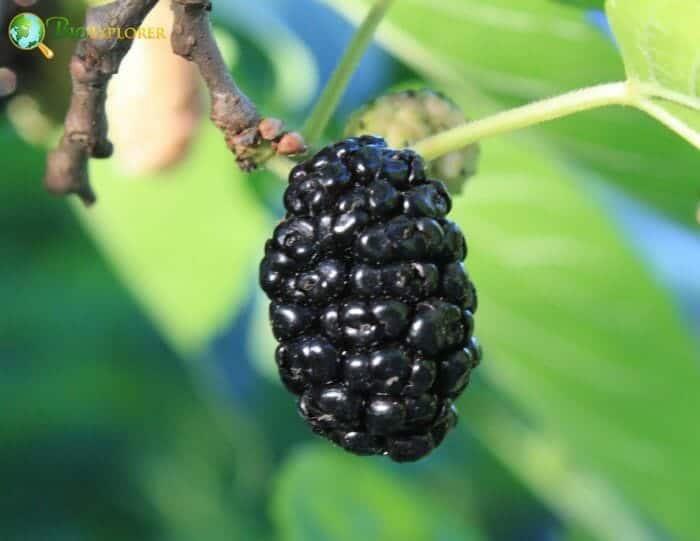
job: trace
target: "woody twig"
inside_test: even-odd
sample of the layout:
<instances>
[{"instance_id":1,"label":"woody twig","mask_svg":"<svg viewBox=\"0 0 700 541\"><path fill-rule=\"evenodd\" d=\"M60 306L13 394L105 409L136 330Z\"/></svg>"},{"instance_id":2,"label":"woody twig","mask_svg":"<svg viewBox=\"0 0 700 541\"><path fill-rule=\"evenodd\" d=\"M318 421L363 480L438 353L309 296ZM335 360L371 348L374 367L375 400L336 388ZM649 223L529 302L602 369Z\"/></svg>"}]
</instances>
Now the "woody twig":
<instances>
[{"instance_id":1,"label":"woody twig","mask_svg":"<svg viewBox=\"0 0 700 541\"><path fill-rule=\"evenodd\" d=\"M174 52L197 65L211 95L211 118L224 134L227 145L234 153L239 166L246 171L250 171L276 153L284 155L298 154L306 149L300 134L285 132L279 120L261 117L252 101L237 87L223 60L212 34L209 16L212 6L210 0L171 0L175 19L171 39ZM113 147L108 138L108 124L105 109L108 85L132 45L132 41L110 34L109 37L89 35L78 43L70 64L73 89L70 106L64 124L64 133L57 148L48 155L45 182L47 189L56 195L76 194L88 205L94 202L96 198L88 177L88 159L93 158L106 158L112 155ZM140 26L158 0L117 0L112 3L89 9L85 26L99 28L127 28Z\"/></svg>"}]
</instances>

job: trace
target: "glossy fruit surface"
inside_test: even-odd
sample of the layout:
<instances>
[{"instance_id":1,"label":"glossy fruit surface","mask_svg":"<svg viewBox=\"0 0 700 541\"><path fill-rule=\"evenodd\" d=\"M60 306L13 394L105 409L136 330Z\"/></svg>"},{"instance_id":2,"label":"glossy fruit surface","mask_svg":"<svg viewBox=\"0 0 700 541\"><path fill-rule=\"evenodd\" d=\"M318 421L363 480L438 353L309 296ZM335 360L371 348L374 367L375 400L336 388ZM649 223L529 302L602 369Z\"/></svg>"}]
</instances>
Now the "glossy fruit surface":
<instances>
[{"instance_id":1,"label":"glossy fruit surface","mask_svg":"<svg viewBox=\"0 0 700 541\"><path fill-rule=\"evenodd\" d=\"M384 454L399 462L422 458L439 444L458 420L453 402L468 385L472 369L478 365L482 353L473 333L477 293L463 265L468 250L460 227L446 218L451 208L450 195L440 181L427 178L422 158L410 151L389 149L381 138L363 135L329 146L292 170L284 198L287 214L265 245L265 256L260 266L260 284L271 299L270 318L274 335L279 342L275 359L284 385L298 397L299 410L315 432L356 454Z\"/></svg>"}]
</instances>

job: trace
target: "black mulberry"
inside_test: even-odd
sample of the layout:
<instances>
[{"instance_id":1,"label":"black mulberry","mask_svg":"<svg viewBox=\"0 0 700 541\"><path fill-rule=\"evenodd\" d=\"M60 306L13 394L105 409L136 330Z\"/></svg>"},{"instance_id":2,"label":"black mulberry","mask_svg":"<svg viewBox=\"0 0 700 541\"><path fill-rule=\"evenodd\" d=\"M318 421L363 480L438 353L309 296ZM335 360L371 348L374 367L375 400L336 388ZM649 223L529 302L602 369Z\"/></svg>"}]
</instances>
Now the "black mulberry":
<instances>
[{"instance_id":1,"label":"black mulberry","mask_svg":"<svg viewBox=\"0 0 700 541\"><path fill-rule=\"evenodd\" d=\"M436 447L458 420L453 402L469 383L470 374L480 361L481 349L473 333L473 315L477 307L476 291L463 265L468 248L460 228L445 217L451 208L451 198L441 181L427 179L422 159L410 150L391 150L380 137L363 136L350 138L326 148L292 170L284 199L287 214L267 243L260 269L260 284L271 299L270 316L273 332L279 343L275 357L283 384L299 398L299 411L315 431L351 452L362 455L385 454L397 461L417 461Z\"/></svg>"}]
</instances>

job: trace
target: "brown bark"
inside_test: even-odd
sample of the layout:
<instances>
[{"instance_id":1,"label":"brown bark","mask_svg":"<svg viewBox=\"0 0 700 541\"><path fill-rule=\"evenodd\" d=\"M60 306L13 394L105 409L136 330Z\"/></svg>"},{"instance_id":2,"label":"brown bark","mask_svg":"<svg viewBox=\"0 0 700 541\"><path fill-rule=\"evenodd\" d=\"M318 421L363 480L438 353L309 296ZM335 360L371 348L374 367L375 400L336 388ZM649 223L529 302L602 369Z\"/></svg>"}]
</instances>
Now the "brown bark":
<instances>
[{"instance_id":1,"label":"brown bark","mask_svg":"<svg viewBox=\"0 0 700 541\"><path fill-rule=\"evenodd\" d=\"M283 154L297 154L305 150L303 139L297 134L283 132L281 121L261 118L255 106L236 85L225 64L212 34L209 17L212 6L210 0L172 0L172 7L175 17L171 39L173 51L197 65L211 95L211 119L223 132L228 146L235 154L242 170L249 171L276 152ZM48 190L56 194L77 194L86 205L95 202L95 195L90 185L87 168L89 158L108 158L114 149L108 138L108 126L105 108L108 84L131 47L132 41L127 39L93 39L89 36L79 42L70 64L73 92L69 109L64 124L64 132L58 147L48 155L45 183ZM112 3L89 9L85 27L139 27L158 0L117 0Z\"/></svg>"}]
</instances>

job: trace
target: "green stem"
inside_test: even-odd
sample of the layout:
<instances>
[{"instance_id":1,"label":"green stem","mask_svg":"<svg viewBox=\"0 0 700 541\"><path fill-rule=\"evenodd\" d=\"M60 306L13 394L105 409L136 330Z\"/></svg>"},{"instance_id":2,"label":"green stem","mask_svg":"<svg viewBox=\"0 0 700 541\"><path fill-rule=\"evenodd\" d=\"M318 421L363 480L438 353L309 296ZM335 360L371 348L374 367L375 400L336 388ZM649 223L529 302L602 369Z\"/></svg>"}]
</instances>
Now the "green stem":
<instances>
[{"instance_id":1,"label":"green stem","mask_svg":"<svg viewBox=\"0 0 700 541\"><path fill-rule=\"evenodd\" d=\"M680 118L676 116L657 104L651 98L643 98L635 101L635 106L660 122L671 130L675 132L697 148L700 149L700 133L687 124ZM677 104L683 105L683 103L676 101Z\"/></svg>"},{"instance_id":2,"label":"green stem","mask_svg":"<svg viewBox=\"0 0 700 541\"><path fill-rule=\"evenodd\" d=\"M306 123L303 132L307 143L312 146L317 143L344 93L351 78L365 51L371 42L375 31L391 4L393 0L375 0L374 4L357 30L353 38L327 84Z\"/></svg>"},{"instance_id":3,"label":"green stem","mask_svg":"<svg viewBox=\"0 0 700 541\"><path fill-rule=\"evenodd\" d=\"M295 162L288 158L276 155L265 161L265 167L270 171L279 177L282 181L286 182L292 168L296 165Z\"/></svg>"},{"instance_id":4,"label":"green stem","mask_svg":"<svg viewBox=\"0 0 700 541\"><path fill-rule=\"evenodd\" d=\"M632 105L635 98L625 82L616 82L584 88L502 112L474 122L469 122L425 139L415 144L413 148L427 160L431 160L460 149L487 137L509 132L572 114L604 106L616 104Z\"/></svg>"}]
</instances>

